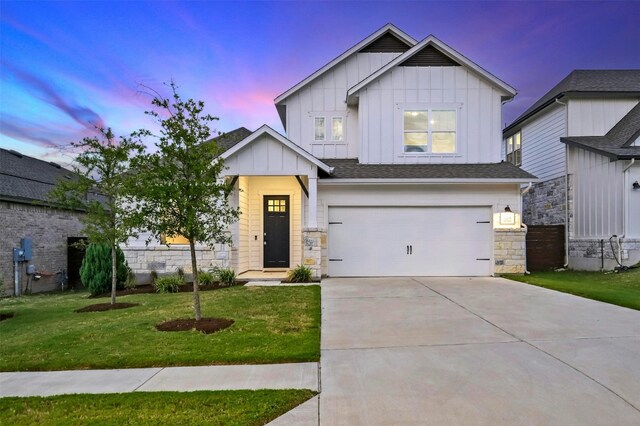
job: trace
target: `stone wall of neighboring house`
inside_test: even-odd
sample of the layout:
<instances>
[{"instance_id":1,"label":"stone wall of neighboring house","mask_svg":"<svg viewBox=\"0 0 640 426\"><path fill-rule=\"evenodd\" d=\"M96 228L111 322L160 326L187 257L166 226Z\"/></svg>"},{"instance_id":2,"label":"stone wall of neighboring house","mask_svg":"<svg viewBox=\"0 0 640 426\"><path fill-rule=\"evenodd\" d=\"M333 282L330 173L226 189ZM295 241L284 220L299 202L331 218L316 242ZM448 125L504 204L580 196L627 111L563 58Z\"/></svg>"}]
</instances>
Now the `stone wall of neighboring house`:
<instances>
[{"instance_id":1,"label":"stone wall of neighboring house","mask_svg":"<svg viewBox=\"0 0 640 426\"><path fill-rule=\"evenodd\" d=\"M494 256L495 266L494 270L495 274L512 274L510 273L520 274L524 273L526 269L526 228L521 228L517 229L494 229Z\"/></svg>"},{"instance_id":2,"label":"stone wall of neighboring house","mask_svg":"<svg viewBox=\"0 0 640 426\"><path fill-rule=\"evenodd\" d=\"M150 273L155 270L159 275L175 273L178 268L183 268L186 274L192 273L191 258L190 249L188 245L172 245L168 247L165 245L129 247L125 245L121 245L124 254L129 266L136 274L138 284L144 284L149 283ZM198 269L207 270L215 266L222 267L231 267L229 247L222 245L217 245L212 249L206 246L196 247L196 252Z\"/></svg>"},{"instance_id":3,"label":"stone wall of neighboring house","mask_svg":"<svg viewBox=\"0 0 640 426\"><path fill-rule=\"evenodd\" d=\"M60 277L54 273L67 268L67 237L83 237L81 219L82 213L32 205L0 201L0 224L2 228L2 238L0 238L0 278L3 282L6 294L13 294L14 284L13 249L20 247L21 238L30 237L32 241L33 256L32 261L20 264L20 277L23 287L27 284L26 265L33 264L41 275L41 279L31 282L31 289L35 292L49 291L59 289Z\"/></svg>"},{"instance_id":4,"label":"stone wall of neighboring house","mask_svg":"<svg viewBox=\"0 0 640 426\"><path fill-rule=\"evenodd\" d=\"M569 240L569 268L580 270L589 270L596 271L601 269L604 263L604 270L613 270L618 264L614 256L618 257L618 246L615 239L612 240L613 250L610 242L608 238L602 239L572 239ZM640 239L620 239L620 251L621 263L626 266L630 266L640 262Z\"/></svg>"},{"instance_id":5,"label":"stone wall of neighboring house","mask_svg":"<svg viewBox=\"0 0 640 426\"><path fill-rule=\"evenodd\" d=\"M552 225L565 224L565 216L566 184L564 176L543 182L533 184L531 188L523 197L523 223L530 225Z\"/></svg>"}]
</instances>

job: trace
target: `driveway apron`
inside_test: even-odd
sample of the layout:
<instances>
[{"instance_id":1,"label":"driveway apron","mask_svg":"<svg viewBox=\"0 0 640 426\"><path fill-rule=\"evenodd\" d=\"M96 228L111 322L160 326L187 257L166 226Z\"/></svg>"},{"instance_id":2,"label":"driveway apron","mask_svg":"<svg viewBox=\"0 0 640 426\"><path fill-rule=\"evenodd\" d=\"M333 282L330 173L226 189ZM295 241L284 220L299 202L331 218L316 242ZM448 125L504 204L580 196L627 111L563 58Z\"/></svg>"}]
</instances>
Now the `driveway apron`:
<instances>
[{"instance_id":1,"label":"driveway apron","mask_svg":"<svg viewBox=\"0 0 640 426\"><path fill-rule=\"evenodd\" d=\"M640 425L640 312L499 278L404 278L371 278L327 279L322 282L322 324L321 393L319 399L320 423L324 425L460 424L515 425Z\"/></svg>"}]
</instances>

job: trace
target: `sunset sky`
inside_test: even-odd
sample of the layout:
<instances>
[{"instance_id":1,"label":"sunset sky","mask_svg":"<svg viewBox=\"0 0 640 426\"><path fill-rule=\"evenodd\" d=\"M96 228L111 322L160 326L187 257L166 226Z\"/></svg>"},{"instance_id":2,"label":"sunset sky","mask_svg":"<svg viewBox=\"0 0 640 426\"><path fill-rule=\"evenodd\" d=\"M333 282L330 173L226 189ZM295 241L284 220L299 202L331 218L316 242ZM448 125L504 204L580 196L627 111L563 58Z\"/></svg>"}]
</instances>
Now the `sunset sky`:
<instances>
[{"instance_id":1,"label":"sunset sky","mask_svg":"<svg viewBox=\"0 0 640 426\"><path fill-rule=\"evenodd\" d=\"M143 112L150 107L150 97L140 93L140 84L164 91L162 83L174 78L185 97L205 100L208 112L221 118L215 128L224 132L243 125L253 130L265 123L283 131L273 103L274 98L385 24L391 22L420 41L431 33L519 90L517 98L505 106L503 121L508 123L573 69L617 69L640 68L640 2L211 2L123 1L117 2L33 1L0 1L0 147L15 149L29 155L66 164L72 159L58 147L94 134L93 124L112 127L116 134L124 135L140 127L153 125Z\"/></svg>"}]
</instances>

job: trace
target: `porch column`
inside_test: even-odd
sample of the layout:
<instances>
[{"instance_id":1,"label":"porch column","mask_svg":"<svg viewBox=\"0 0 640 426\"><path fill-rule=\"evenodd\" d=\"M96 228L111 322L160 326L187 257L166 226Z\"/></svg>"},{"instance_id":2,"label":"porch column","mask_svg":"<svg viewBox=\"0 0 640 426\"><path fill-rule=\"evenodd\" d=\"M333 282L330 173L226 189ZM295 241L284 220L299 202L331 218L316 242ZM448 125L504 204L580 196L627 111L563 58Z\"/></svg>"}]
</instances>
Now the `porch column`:
<instances>
[{"instance_id":1,"label":"porch column","mask_svg":"<svg viewBox=\"0 0 640 426\"><path fill-rule=\"evenodd\" d=\"M317 219L317 177L308 176L308 183L309 187L308 189L309 193L308 202L308 219L307 228L318 228Z\"/></svg>"}]
</instances>

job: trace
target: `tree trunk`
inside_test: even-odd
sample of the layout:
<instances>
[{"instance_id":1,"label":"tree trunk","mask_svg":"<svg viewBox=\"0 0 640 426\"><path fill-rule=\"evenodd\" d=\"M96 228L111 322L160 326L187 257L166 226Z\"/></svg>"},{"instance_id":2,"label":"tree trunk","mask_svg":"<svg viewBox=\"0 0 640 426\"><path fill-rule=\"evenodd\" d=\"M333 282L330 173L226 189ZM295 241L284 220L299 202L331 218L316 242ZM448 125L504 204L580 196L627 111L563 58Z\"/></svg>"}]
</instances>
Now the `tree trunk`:
<instances>
[{"instance_id":1,"label":"tree trunk","mask_svg":"<svg viewBox=\"0 0 640 426\"><path fill-rule=\"evenodd\" d=\"M112 266L112 277L111 300L112 305L116 303L116 299L117 277L117 253L115 244L111 244Z\"/></svg>"},{"instance_id":2,"label":"tree trunk","mask_svg":"<svg viewBox=\"0 0 640 426\"><path fill-rule=\"evenodd\" d=\"M193 298L195 317L197 321L201 319L201 310L199 294L199 276L197 266L196 254L195 249L195 243L191 238L189 241L190 247L191 259L193 275Z\"/></svg>"}]
</instances>

